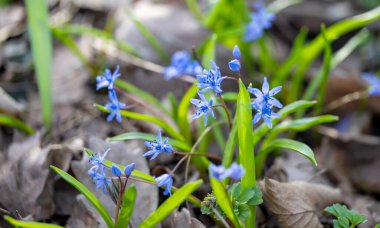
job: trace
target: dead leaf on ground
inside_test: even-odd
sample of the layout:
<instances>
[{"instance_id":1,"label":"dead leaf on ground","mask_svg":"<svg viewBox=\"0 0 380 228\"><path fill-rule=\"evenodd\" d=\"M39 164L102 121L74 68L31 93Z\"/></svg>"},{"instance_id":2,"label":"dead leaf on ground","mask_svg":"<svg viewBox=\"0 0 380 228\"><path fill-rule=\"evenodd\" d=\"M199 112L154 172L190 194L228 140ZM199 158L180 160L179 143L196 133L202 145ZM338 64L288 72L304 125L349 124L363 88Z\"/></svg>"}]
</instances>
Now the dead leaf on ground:
<instances>
[{"instance_id":1,"label":"dead leaf on ground","mask_svg":"<svg viewBox=\"0 0 380 228\"><path fill-rule=\"evenodd\" d=\"M195 218L191 217L190 212L185 208L184 208L180 211L177 210L172 213L163 221L162 226L166 228L175 228L179 227L184 228L205 228L205 227L200 221Z\"/></svg>"},{"instance_id":2,"label":"dead leaf on ground","mask_svg":"<svg viewBox=\"0 0 380 228\"><path fill-rule=\"evenodd\" d=\"M6 207L5 209L12 213L18 212L23 217L28 215L32 215L34 219L47 219L54 214L53 192L54 186L55 175L48 165L53 165L67 171L72 156L71 151L63 146L57 145L52 145L45 148L41 149L40 144L40 134L36 135L22 142L13 143L9 148L6 162L0 166L0 203Z\"/></svg>"},{"instance_id":3,"label":"dead leaf on ground","mask_svg":"<svg viewBox=\"0 0 380 228\"><path fill-rule=\"evenodd\" d=\"M97 227L101 227L106 226L106 224L98 225L97 218L97 212L93 209L92 205L88 205L88 202L86 198L81 194L76 197L76 202L74 207L73 207L71 215L65 227L70 228L78 228Z\"/></svg>"},{"instance_id":4,"label":"dead leaf on ground","mask_svg":"<svg viewBox=\"0 0 380 228\"><path fill-rule=\"evenodd\" d=\"M277 217L280 227L287 228L301 228L305 227L312 228L320 228L322 225L319 220L318 216L326 206L342 201L342 196L340 190L318 184L314 184L298 181L287 183L281 183L271 179L266 178L265 180L258 182L263 193L264 202Z\"/></svg>"}]
</instances>

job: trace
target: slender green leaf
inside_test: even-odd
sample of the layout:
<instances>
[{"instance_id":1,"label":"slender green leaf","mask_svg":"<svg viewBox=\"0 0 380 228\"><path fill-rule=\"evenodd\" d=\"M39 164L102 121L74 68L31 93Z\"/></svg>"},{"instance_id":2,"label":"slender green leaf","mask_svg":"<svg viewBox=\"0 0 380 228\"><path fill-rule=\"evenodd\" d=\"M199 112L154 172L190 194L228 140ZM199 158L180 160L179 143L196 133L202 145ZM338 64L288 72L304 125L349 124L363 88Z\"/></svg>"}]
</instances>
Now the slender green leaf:
<instances>
[{"instance_id":1,"label":"slender green leaf","mask_svg":"<svg viewBox=\"0 0 380 228\"><path fill-rule=\"evenodd\" d=\"M107 139L107 140L112 141L134 140L136 139L141 140L153 141L157 139L157 136L153 134L142 133L138 132L127 132L129 133L124 133ZM172 139L168 139L170 140L168 141L173 147L178 149L182 151L191 151L191 146L187 145L185 142Z\"/></svg>"},{"instance_id":2,"label":"slender green leaf","mask_svg":"<svg viewBox=\"0 0 380 228\"><path fill-rule=\"evenodd\" d=\"M141 22L133 15L133 13L128 10L126 10L126 12L129 17L134 23L134 24L136 27L148 42L150 46L154 49L159 56L160 56L161 60L168 64L169 64L170 59L169 55L166 50L162 47L160 43L153 33Z\"/></svg>"},{"instance_id":3,"label":"slender green leaf","mask_svg":"<svg viewBox=\"0 0 380 228\"><path fill-rule=\"evenodd\" d=\"M132 84L122 80L118 79L115 80L115 85L119 87L119 88L136 96L147 102L155 107L160 109L162 111L169 116L170 116L171 113L165 107L160 100L155 97L149 93L144 90L137 87Z\"/></svg>"},{"instance_id":4,"label":"slender green leaf","mask_svg":"<svg viewBox=\"0 0 380 228\"><path fill-rule=\"evenodd\" d=\"M202 62L203 67L207 69L211 68L211 61L215 61L216 57L216 47L217 35L215 34L213 34L209 39L205 45L203 49Z\"/></svg>"},{"instance_id":5,"label":"slender green leaf","mask_svg":"<svg viewBox=\"0 0 380 228\"><path fill-rule=\"evenodd\" d=\"M269 50L269 46L273 46L270 44L268 46L269 40L270 42L269 38L262 36L258 41L260 52L259 59L260 63L259 65L261 70L260 71L265 75L269 75L272 73L272 69L277 69L277 62L276 62L270 49Z\"/></svg>"},{"instance_id":6,"label":"slender green leaf","mask_svg":"<svg viewBox=\"0 0 380 228\"><path fill-rule=\"evenodd\" d=\"M95 37L106 41L113 42L119 49L127 54L134 56L139 57L138 53L132 46L128 44L124 41L116 39L114 37L111 33L98 29L92 27L81 25L65 25L58 27L54 27L54 29L59 29L64 32L68 34L77 35L86 35Z\"/></svg>"},{"instance_id":7,"label":"slender green leaf","mask_svg":"<svg viewBox=\"0 0 380 228\"><path fill-rule=\"evenodd\" d=\"M153 227L164 219L175 209L182 204L185 199L190 195L202 184L202 180L198 180L198 181L188 183L179 189L170 197L158 207L156 211L155 211L144 220L144 221L138 226L142 228L149 227Z\"/></svg>"},{"instance_id":8,"label":"slender green leaf","mask_svg":"<svg viewBox=\"0 0 380 228\"><path fill-rule=\"evenodd\" d=\"M177 114L178 106L178 101L175 95L171 92L169 92L168 97L169 103L170 101L171 111L170 113L172 118L176 123L178 120L178 112Z\"/></svg>"},{"instance_id":9,"label":"slender green leaf","mask_svg":"<svg viewBox=\"0 0 380 228\"><path fill-rule=\"evenodd\" d=\"M231 200L226 191L222 183L218 181L218 180L214 178L210 178L211 186L214 194L216 198L217 202L220 207L231 221L234 225L236 227L243 227L240 221L234 211Z\"/></svg>"},{"instance_id":10,"label":"slender green leaf","mask_svg":"<svg viewBox=\"0 0 380 228\"><path fill-rule=\"evenodd\" d=\"M273 2L267 7L269 12L277 13L282 10L292 5L297 4L303 2L303 0L277 0Z\"/></svg>"},{"instance_id":11,"label":"slender green leaf","mask_svg":"<svg viewBox=\"0 0 380 228\"><path fill-rule=\"evenodd\" d=\"M35 0L33 1L25 1L28 18L28 26L34 66L37 77L37 81L39 92L39 97L42 110L42 118L46 128L50 128L52 123L52 103L51 80L51 71L52 49L52 42L49 24L47 0Z\"/></svg>"},{"instance_id":12,"label":"slender green leaf","mask_svg":"<svg viewBox=\"0 0 380 228\"><path fill-rule=\"evenodd\" d=\"M92 192L91 192L81 183L72 176L64 171L54 166L49 166L66 181L74 187L86 197L86 198L94 207L99 213L102 217L109 228L115 227L114 226L113 222L107 211L101 203Z\"/></svg>"},{"instance_id":13,"label":"slender green leaf","mask_svg":"<svg viewBox=\"0 0 380 228\"><path fill-rule=\"evenodd\" d=\"M317 167L317 163L315 159L314 154L311 148L307 145L301 142L295 140L287 139L276 139L269 144L268 147L264 148L262 152L259 153L266 154L267 154L276 149L282 148L287 149L289 149L299 153L303 155L307 158Z\"/></svg>"},{"instance_id":14,"label":"slender green leaf","mask_svg":"<svg viewBox=\"0 0 380 228\"><path fill-rule=\"evenodd\" d=\"M236 115L234 121L233 126L229 134L228 138L223 154L223 159L222 163L224 167L228 167L232 164L235 148L238 141L238 137L237 130L238 129L236 119Z\"/></svg>"},{"instance_id":15,"label":"slender green leaf","mask_svg":"<svg viewBox=\"0 0 380 228\"><path fill-rule=\"evenodd\" d=\"M165 122L157 118L147 115L128 111L122 110L121 109L120 114L125 117L143 121L146 121L155 124L163 129L166 133L170 135L175 139L177 139L181 141L184 140L183 136L169 125ZM97 104L93 105L98 109L103 112L109 112L109 110L103 106Z\"/></svg>"},{"instance_id":16,"label":"slender green leaf","mask_svg":"<svg viewBox=\"0 0 380 228\"><path fill-rule=\"evenodd\" d=\"M4 218L7 222L15 227L28 228L63 228L63 227L58 225L52 224L43 223L37 222L23 221L17 220L9 216L5 215Z\"/></svg>"},{"instance_id":17,"label":"slender green leaf","mask_svg":"<svg viewBox=\"0 0 380 228\"><path fill-rule=\"evenodd\" d=\"M251 105L250 96L246 88L241 80L239 78L239 93L237 101L237 113L236 111L237 119L238 136L239 154L240 163L249 175L243 175L241 182L243 188L248 188L256 186L255 162L254 153L253 139L252 128L252 112ZM251 206L250 209L251 213L246 222L246 227L255 227L255 221L256 211L255 206Z\"/></svg>"},{"instance_id":18,"label":"slender green leaf","mask_svg":"<svg viewBox=\"0 0 380 228\"><path fill-rule=\"evenodd\" d=\"M321 115L323 116L312 117L297 119L289 121L285 121L280 124L279 124L272 130L271 134L273 133L277 134L281 132L288 131L286 130L296 131L298 132L307 130L314 126L324 123L335 122L339 119L337 116L331 115Z\"/></svg>"},{"instance_id":19,"label":"slender green leaf","mask_svg":"<svg viewBox=\"0 0 380 228\"><path fill-rule=\"evenodd\" d=\"M239 93L233 92L223 92L223 99L226 101L232 101L236 102L238 94Z\"/></svg>"},{"instance_id":20,"label":"slender green leaf","mask_svg":"<svg viewBox=\"0 0 380 228\"><path fill-rule=\"evenodd\" d=\"M115 227L118 228L128 228L129 222L132 215L137 194L136 188L134 184L131 184L131 185L124 193L123 199L118 219L117 223Z\"/></svg>"},{"instance_id":21,"label":"slender green leaf","mask_svg":"<svg viewBox=\"0 0 380 228\"><path fill-rule=\"evenodd\" d=\"M35 134L34 133L34 129L29 125L21 120L18 119L13 117L1 114L0 115L0 125L2 125L16 128L20 130L29 135Z\"/></svg>"},{"instance_id":22,"label":"slender green leaf","mask_svg":"<svg viewBox=\"0 0 380 228\"><path fill-rule=\"evenodd\" d=\"M189 9L192 13L195 18L201 23L203 23L203 17L201 9L197 0L186 0L187 5Z\"/></svg>"},{"instance_id":23,"label":"slender green leaf","mask_svg":"<svg viewBox=\"0 0 380 228\"><path fill-rule=\"evenodd\" d=\"M190 99L194 98L196 96L198 88L194 83L188 90L183 97L179 105L178 112L178 125L181 133L184 137L187 143L191 143L191 133L190 126L188 118L188 114L190 103Z\"/></svg>"}]
</instances>

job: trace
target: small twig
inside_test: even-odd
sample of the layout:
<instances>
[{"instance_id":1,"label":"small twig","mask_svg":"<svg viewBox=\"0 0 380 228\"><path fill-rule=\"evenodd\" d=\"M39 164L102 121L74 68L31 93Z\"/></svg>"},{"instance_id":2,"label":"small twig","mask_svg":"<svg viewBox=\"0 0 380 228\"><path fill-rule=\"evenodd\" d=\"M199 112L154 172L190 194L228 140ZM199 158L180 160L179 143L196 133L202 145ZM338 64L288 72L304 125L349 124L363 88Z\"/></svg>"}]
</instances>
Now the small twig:
<instances>
[{"instance_id":1,"label":"small twig","mask_svg":"<svg viewBox=\"0 0 380 228\"><path fill-rule=\"evenodd\" d=\"M363 91L358 91L351 93L347 94L344 96L340 98L329 103L324 111L326 113L336 109L344 105L354 101L368 98L369 95L367 90Z\"/></svg>"},{"instance_id":2,"label":"small twig","mask_svg":"<svg viewBox=\"0 0 380 228\"><path fill-rule=\"evenodd\" d=\"M307 180L306 181L306 182L310 182L310 181L326 172L327 172L327 171L326 167L325 169L323 169L319 171L312 176Z\"/></svg>"},{"instance_id":3,"label":"small twig","mask_svg":"<svg viewBox=\"0 0 380 228\"><path fill-rule=\"evenodd\" d=\"M226 221L215 208L211 207L213 208L211 208L214 213L220 220L226 228L230 228L230 226Z\"/></svg>"}]
</instances>

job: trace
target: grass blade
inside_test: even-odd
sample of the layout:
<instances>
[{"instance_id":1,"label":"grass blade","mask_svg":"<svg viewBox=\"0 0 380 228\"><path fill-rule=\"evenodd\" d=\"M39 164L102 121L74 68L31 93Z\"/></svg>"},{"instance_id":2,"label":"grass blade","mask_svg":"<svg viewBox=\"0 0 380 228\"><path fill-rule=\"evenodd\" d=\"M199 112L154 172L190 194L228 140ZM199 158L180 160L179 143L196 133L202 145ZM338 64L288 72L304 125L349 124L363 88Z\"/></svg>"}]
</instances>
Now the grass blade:
<instances>
[{"instance_id":1,"label":"grass blade","mask_svg":"<svg viewBox=\"0 0 380 228\"><path fill-rule=\"evenodd\" d=\"M37 81L39 92L39 96L42 112L42 118L46 128L50 128L52 123L52 103L51 80L51 71L52 49L52 42L49 24L48 12L48 8L46 0L36 0L32 1L25 1L28 19L28 26L32 52L34 66L37 77Z\"/></svg>"},{"instance_id":2,"label":"grass blade","mask_svg":"<svg viewBox=\"0 0 380 228\"><path fill-rule=\"evenodd\" d=\"M197 0L186 0L186 2L187 6L192 13L195 18L201 23L203 23L203 17L202 12Z\"/></svg>"},{"instance_id":3,"label":"grass blade","mask_svg":"<svg viewBox=\"0 0 380 228\"><path fill-rule=\"evenodd\" d=\"M129 222L132 215L137 194L136 188L134 184L130 184L132 185L125 191L119 215L118 221L115 227L118 228L128 228Z\"/></svg>"},{"instance_id":4,"label":"grass blade","mask_svg":"<svg viewBox=\"0 0 380 228\"><path fill-rule=\"evenodd\" d=\"M239 80L239 92L237 102L237 113L236 111L237 119L238 137L239 153L240 163L246 171L246 175L243 176L241 182L243 188L248 188L256 186L255 162L254 153L253 139L252 128L252 113L250 96L245 86L241 80ZM255 227L255 222L256 210L255 206L251 206L250 209L251 212L249 216L246 221L246 227Z\"/></svg>"},{"instance_id":5,"label":"grass blade","mask_svg":"<svg viewBox=\"0 0 380 228\"><path fill-rule=\"evenodd\" d=\"M177 139L181 141L184 140L183 136L169 125L165 122L157 118L147 115L128 111L122 110L121 109L120 114L124 117L130 118L142 121L146 121L154 124L162 128L166 133L170 135L175 139ZM103 112L109 112L109 110L103 106L97 104L93 105L98 109Z\"/></svg>"},{"instance_id":6,"label":"grass blade","mask_svg":"<svg viewBox=\"0 0 380 228\"><path fill-rule=\"evenodd\" d=\"M213 34L204 45L202 48L202 66L207 69L211 68L212 67L210 61L215 61L216 46L217 36L216 34Z\"/></svg>"},{"instance_id":7,"label":"grass blade","mask_svg":"<svg viewBox=\"0 0 380 228\"><path fill-rule=\"evenodd\" d=\"M15 227L32 228L64 228L61 226L53 224L49 224L37 222L23 221L17 220L9 216L5 215L4 216L4 220L8 221L7 222Z\"/></svg>"},{"instance_id":8,"label":"grass blade","mask_svg":"<svg viewBox=\"0 0 380 228\"><path fill-rule=\"evenodd\" d=\"M92 192L91 192L81 183L72 176L64 171L54 166L50 166L52 169L66 181L74 187L86 197L86 198L94 207L99 213L102 217L109 228L113 228L114 226L113 222L110 216L107 211L104 207Z\"/></svg>"},{"instance_id":9,"label":"grass blade","mask_svg":"<svg viewBox=\"0 0 380 228\"><path fill-rule=\"evenodd\" d=\"M0 125L2 125L16 128L20 130L29 135L33 135L34 134L34 130L31 126L24 122L16 118L9 116L1 114L0 115Z\"/></svg>"},{"instance_id":10,"label":"grass blade","mask_svg":"<svg viewBox=\"0 0 380 228\"><path fill-rule=\"evenodd\" d=\"M114 141L133 140L140 140L153 141L157 139L157 136L153 134L149 134L137 132L127 132L129 133L125 133L106 139L109 141ZM173 147L178 149L182 151L191 151L191 146L187 145L185 142L172 139L169 139L168 143L172 145Z\"/></svg>"},{"instance_id":11,"label":"grass blade","mask_svg":"<svg viewBox=\"0 0 380 228\"><path fill-rule=\"evenodd\" d=\"M232 204L228 195L222 183L218 181L218 180L214 178L210 178L211 186L214 194L216 198L218 204L230 220L234 225L236 227L243 227L240 221L234 211Z\"/></svg>"},{"instance_id":12,"label":"grass blade","mask_svg":"<svg viewBox=\"0 0 380 228\"><path fill-rule=\"evenodd\" d=\"M185 94L180 102L178 110L178 126L182 135L183 135L186 141L186 142L190 144L192 140L191 138L191 134L190 125L188 118L188 114L190 103L190 99L194 98L196 96L198 88L197 88L195 84L188 89L188 90Z\"/></svg>"},{"instance_id":13,"label":"grass blade","mask_svg":"<svg viewBox=\"0 0 380 228\"><path fill-rule=\"evenodd\" d=\"M155 211L145 219L139 227L143 228L148 227L153 227L164 219L176 208L193 192L202 184L202 180L197 180L199 181L192 182L185 185L179 189L170 197L163 203L158 207L156 211Z\"/></svg>"}]
</instances>

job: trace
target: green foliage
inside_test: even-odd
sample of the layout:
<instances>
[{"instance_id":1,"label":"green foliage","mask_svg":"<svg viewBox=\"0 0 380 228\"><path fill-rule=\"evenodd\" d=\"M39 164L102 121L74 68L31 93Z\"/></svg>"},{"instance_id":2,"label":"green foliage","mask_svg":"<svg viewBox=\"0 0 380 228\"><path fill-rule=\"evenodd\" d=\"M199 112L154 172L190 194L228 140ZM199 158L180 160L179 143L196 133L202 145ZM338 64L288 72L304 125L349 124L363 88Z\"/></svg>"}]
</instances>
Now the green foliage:
<instances>
[{"instance_id":1,"label":"green foliage","mask_svg":"<svg viewBox=\"0 0 380 228\"><path fill-rule=\"evenodd\" d=\"M118 228L127 228L129 224L130 218L131 218L135 203L137 194L136 188L134 184L132 184L124 193L123 199L117 223L115 227Z\"/></svg>"},{"instance_id":2,"label":"green foliage","mask_svg":"<svg viewBox=\"0 0 380 228\"><path fill-rule=\"evenodd\" d=\"M110 228L114 227L113 221L107 211L104 207L92 192L90 191L81 183L72 176L64 171L56 167L50 165L51 169L52 169L66 181L74 187L86 197L86 198L94 207L99 213L102 217L106 224L107 224L108 228Z\"/></svg>"},{"instance_id":3,"label":"green foliage","mask_svg":"<svg viewBox=\"0 0 380 228\"><path fill-rule=\"evenodd\" d=\"M337 204L333 204L333 205L326 208L325 207L325 211L331 214L337 218L333 220L334 228L353 228L357 226L366 222L367 220L366 216L357 212L353 210L349 210L345 205Z\"/></svg>"},{"instance_id":4,"label":"green foliage","mask_svg":"<svg viewBox=\"0 0 380 228\"><path fill-rule=\"evenodd\" d=\"M49 26L48 9L47 2L44 0L36 0L32 1L25 1L28 20L28 28L32 51L33 61L38 85L40 102L42 111L42 117L45 127L50 128L52 123L52 103L51 80L51 71L52 49L52 40Z\"/></svg>"},{"instance_id":5,"label":"green foliage","mask_svg":"<svg viewBox=\"0 0 380 228\"><path fill-rule=\"evenodd\" d=\"M193 192L202 184L202 180L197 180L199 181L191 182L186 184L175 192L175 193L164 202L150 215L138 226L142 228L147 227L153 227L164 219L188 197Z\"/></svg>"},{"instance_id":6,"label":"green foliage","mask_svg":"<svg viewBox=\"0 0 380 228\"><path fill-rule=\"evenodd\" d=\"M21 120L18 119L7 115L1 114L0 115L0 125L2 125L16 128L16 129L20 130L29 135L35 134L34 133L34 129L26 123Z\"/></svg>"},{"instance_id":7,"label":"green foliage","mask_svg":"<svg viewBox=\"0 0 380 228\"><path fill-rule=\"evenodd\" d=\"M4 218L7 222L15 227L26 228L63 228L63 227L58 225L52 224L41 223L37 222L23 221L17 220L9 216L5 215Z\"/></svg>"}]
</instances>

